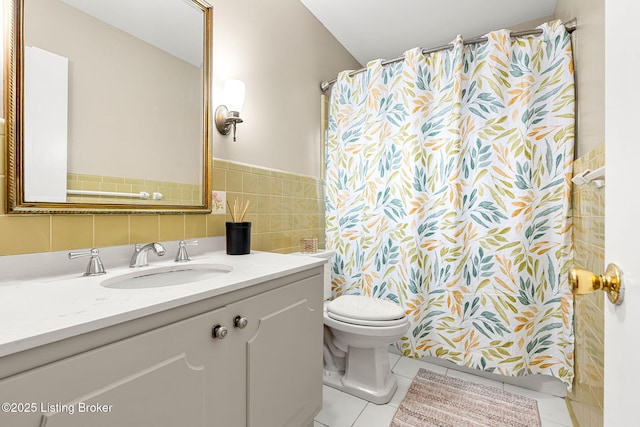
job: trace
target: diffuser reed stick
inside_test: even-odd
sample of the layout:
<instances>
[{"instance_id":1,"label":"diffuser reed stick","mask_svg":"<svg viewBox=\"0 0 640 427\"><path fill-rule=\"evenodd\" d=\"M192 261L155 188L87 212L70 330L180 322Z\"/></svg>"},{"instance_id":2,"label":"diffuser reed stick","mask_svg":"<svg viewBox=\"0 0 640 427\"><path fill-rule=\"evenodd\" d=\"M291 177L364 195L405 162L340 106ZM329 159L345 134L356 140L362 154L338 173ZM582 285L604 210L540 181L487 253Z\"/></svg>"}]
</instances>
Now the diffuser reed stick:
<instances>
[{"instance_id":1,"label":"diffuser reed stick","mask_svg":"<svg viewBox=\"0 0 640 427\"><path fill-rule=\"evenodd\" d=\"M232 222L236 222L234 216L233 210L232 210L230 205L228 201L227 202L227 207L231 216L231 218Z\"/></svg>"},{"instance_id":2,"label":"diffuser reed stick","mask_svg":"<svg viewBox=\"0 0 640 427\"><path fill-rule=\"evenodd\" d=\"M250 199L249 201L248 199L243 210L240 220L240 222L243 222L245 216L250 203Z\"/></svg>"},{"instance_id":3,"label":"diffuser reed stick","mask_svg":"<svg viewBox=\"0 0 640 427\"><path fill-rule=\"evenodd\" d=\"M250 204L250 200L249 199L241 210L241 204L237 198L235 198L233 206L233 209L227 200L227 207L229 211L231 218L232 222L243 222L245 216L247 211Z\"/></svg>"}]
</instances>

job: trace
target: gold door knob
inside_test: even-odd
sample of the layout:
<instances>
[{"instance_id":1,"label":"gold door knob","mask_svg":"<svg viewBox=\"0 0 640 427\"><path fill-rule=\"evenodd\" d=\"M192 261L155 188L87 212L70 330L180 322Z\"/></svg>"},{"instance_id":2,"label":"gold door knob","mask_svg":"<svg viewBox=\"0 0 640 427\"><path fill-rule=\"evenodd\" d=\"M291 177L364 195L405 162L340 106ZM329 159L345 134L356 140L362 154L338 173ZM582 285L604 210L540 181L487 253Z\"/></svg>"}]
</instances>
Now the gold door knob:
<instances>
[{"instance_id":1,"label":"gold door knob","mask_svg":"<svg viewBox=\"0 0 640 427\"><path fill-rule=\"evenodd\" d=\"M573 293L578 295L591 293L599 289L606 291L609 299L614 305L619 305L623 302L624 292L622 278L622 271L614 264L608 264L605 274L598 276L591 272L583 269L571 268L569 272L569 282Z\"/></svg>"}]
</instances>

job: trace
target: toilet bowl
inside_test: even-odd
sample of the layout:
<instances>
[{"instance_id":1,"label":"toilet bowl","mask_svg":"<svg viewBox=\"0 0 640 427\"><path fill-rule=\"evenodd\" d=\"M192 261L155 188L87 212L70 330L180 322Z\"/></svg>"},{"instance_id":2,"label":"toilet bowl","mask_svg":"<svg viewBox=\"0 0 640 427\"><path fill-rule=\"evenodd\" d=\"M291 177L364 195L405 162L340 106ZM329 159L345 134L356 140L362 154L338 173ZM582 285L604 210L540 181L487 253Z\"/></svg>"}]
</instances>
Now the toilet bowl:
<instances>
[{"instance_id":1,"label":"toilet bowl","mask_svg":"<svg viewBox=\"0 0 640 427\"><path fill-rule=\"evenodd\" d=\"M402 308L392 301L358 295L343 295L331 301L331 289L330 262L325 267L325 298L323 314L324 322L324 347L323 351L324 373L323 380L324 384L377 404L383 404L390 401L397 388L397 381L390 368L388 352L388 346L402 337L409 328L409 323ZM331 260L335 251L323 251L313 254L302 254Z\"/></svg>"}]
</instances>

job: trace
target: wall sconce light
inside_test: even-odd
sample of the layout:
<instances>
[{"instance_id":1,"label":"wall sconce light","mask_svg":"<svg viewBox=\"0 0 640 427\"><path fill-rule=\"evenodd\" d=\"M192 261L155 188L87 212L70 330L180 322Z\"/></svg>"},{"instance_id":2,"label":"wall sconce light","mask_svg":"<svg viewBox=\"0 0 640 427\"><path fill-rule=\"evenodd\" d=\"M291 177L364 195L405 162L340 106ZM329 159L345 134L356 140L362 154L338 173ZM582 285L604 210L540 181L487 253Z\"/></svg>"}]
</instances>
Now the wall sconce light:
<instances>
[{"instance_id":1,"label":"wall sconce light","mask_svg":"<svg viewBox=\"0 0 640 427\"><path fill-rule=\"evenodd\" d=\"M236 142L236 124L244 122L240 115L240 111L244 103L245 91L245 83L239 80L230 79L224 82L223 98L224 104L217 107L215 114L215 122L217 130L224 135L228 134L233 127L233 141Z\"/></svg>"}]
</instances>

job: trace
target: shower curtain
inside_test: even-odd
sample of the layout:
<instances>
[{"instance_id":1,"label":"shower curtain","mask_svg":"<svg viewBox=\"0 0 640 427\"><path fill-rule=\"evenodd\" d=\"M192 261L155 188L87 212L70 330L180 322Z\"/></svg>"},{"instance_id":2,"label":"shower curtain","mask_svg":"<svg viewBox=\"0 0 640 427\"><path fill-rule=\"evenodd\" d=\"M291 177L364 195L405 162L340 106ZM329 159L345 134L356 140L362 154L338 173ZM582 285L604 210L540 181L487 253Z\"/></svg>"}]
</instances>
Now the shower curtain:
<instances>
[{"instance_id":1,"label":"shower curtain","mask_svg":"<svg viewBox=\"0 0 640 427\"><path fill-rule=\"evenodd\" d=\"M566 273L571 256L570 184L574 139L574 86L570 38L560 20L540 26L544 34L511 40L508 30L489 33L487 43L465 46L459 36L451 49L425 55L418 48L405 52L403 61L383 66L380 61L369 62L366 71L350 77L347 71L340 73L331 93L326 152L326 246L337 251L332 268L333 297L345 294L361 294L393 300L403 306L412 326L398 344L403 354L412 357L435 356L469 367L511 376L541 373L555 376L571 387L573 376L573 300Z\"/></svg>"}]
</instances>

